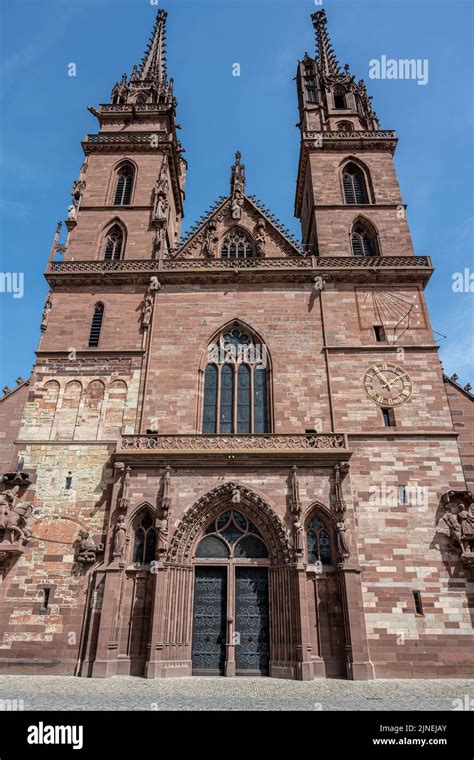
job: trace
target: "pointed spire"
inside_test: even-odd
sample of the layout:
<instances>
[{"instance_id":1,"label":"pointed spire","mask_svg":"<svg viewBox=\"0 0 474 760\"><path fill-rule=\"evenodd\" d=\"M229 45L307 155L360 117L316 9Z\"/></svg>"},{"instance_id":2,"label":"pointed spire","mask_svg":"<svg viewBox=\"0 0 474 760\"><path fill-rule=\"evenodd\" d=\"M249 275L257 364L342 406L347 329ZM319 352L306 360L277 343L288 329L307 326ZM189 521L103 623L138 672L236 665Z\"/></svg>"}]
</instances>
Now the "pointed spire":
<instances>
[{"instance_id":1,"label":"pointed spire","mask_svg":"<svg viewBox=\"0 0 474 760\"><path fill-rule=\"evenodd\" d=\"M232 166L231 173L231 177L230 190L232 197L238 192L244 195L245 191L245 166L241 162L241 154L238 150L235 155L235 162Z\"/></svg>"},{"instance_id":2,"label":"pointed spire","mask_svg":"<svg viewBox=\"0 0 474 760\"><path fill-rule=\"evenodd\" d=\"M112 89L111 100L112 104L131 104L138 105L150 103L158 103L162 105L176 107L177 103L173 93L173 80L167 81L166 54L166 26L167 12L159 9L154 27L140 66L134 65L130 79L124 74L121 81L116 83Z\"/></svg>"},{"instance_id":3,"label":"pointed spire","mask_svg":"<svg viewBox=\"0 0 474 760\"><path fill-rule=\"evenodd\" d=\"M149 80L166 81L167 76L166 65L166 27L167 11L160 9L157 14L155 25L146 50L143 57L138 75L141 80Z\"/></svg>"},{"instance_id":4,"label":"pointed spire","mask_svg":"<svg viewBox=\"0 0 474 760\"><path fill-rule=\"evenodd\" d=\"M317 57L321 72L325 74L341 74L339 63L333 50L327 29L327 19L324 9L315 13L311 16L314 28L316 32Z\"/></svg>"}]
</instances>

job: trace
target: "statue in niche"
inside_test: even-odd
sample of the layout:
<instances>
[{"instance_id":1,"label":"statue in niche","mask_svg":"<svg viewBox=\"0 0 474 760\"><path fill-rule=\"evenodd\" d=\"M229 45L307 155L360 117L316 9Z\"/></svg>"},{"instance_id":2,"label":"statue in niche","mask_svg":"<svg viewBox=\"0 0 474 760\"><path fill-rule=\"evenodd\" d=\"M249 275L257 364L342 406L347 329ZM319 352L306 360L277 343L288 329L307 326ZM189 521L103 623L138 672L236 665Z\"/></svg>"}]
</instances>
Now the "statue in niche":
<instances>
[{"instance_id":1,"label":"statue in niche","mask_svg":"<svg viewBox=\"0 0 474 760\"><path fill-rule=\"evenodd\" d=\"M216 233L217 224L213 221L209 223L207 229L205 242L204 247L205 255L211 258L215 257L217 248L218 237Z\"/></svg>"},{"instance_id":2,"label":"statue in niche","mask_svg":"<svg viewBox=\"0 0 474 760\"><path fill-rule=\"evenodd\" d=\"M171 497L170 493L171 485L171 468L166 466L163 482L163 491L160 508L160 517L156 519L155 525L157 529L158 537L158 555L162 560L167 551L169 532L169 522L171 506Z\"/></svg>"},{"instance_id":3,"label":"statue in niche","mask_svg":"<svg viewBox=\"0 0 474 760\"><path fill-rule=\"evenodd\" d=\"M350 555L350 551L347 537L346 532L347 528L344 520L339 521L341 522L337 522L337 541L338 549L341 561L343 562L348 559Z\"/></svg>"},{"instance_id":4,"label":"statue in niche","mask_svg":"<svg viewBox=\"0 0 474 760\"><path fill-rule=\"evenodd\" d=\"M114 538L113 555L114 559L120 560L122 557L125 544L126 536L126 532L125 517L121 514L118 519L116 524Z\"/></svg>"},{"instance_id":5,"label":"statue in niche","mask_svg":"<svg viewBox=\"0 0 474 760\"><path fill-rule=\"evenodd\" d=\"M240 220L242 215L242 210L243 200L240 191L237 191L234 195L232 200L231 209L231 215L234 220Z\"/></svg>"}]
</instances>

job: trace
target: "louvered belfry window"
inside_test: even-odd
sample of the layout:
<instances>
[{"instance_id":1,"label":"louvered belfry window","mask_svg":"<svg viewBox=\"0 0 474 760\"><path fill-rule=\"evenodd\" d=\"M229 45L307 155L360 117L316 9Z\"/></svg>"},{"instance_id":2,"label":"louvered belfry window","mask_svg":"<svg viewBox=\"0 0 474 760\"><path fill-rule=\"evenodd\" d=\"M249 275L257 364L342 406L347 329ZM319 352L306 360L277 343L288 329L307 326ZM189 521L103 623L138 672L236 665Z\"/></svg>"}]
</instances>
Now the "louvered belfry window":
<instances>
[{"instance_id":1,"label":"louvered belfry window","mask_svg":"<svg viewBox=\"0 0 474 760\"><path fill-rule=\"evenodd\" d=\"M104 311L104 305L101 303L97 303L95 307L93 316L91 326L88 345L90 347L98 347L99 341L102 323Z\"/></svg>"},{"instance_id":2,"label":"louvered belfry window","mask_svg":"<svg viewBox=\"0 0 474 760\"><path fill-rule=\"evenodd\" d=\"M123 235L122 231L118 225L114 225L106 237L104 259L107 260L117 260L121 258L123 243Z\"/></svg>"},{"instance_id":3,"label":"louvered belfry window","mask_svg":"<svg viewBox=\"0 0 474 760\"><path fill-rule=\"evenodd\" d=\"M342 110L347 109L346 97L346 93L343 87L339 87L334 89L334 108L338 110Z\"/></svg>"},{"instance_id":4,"label":"louvered belfry window","mask_svg":"<svg viewBox=\"0 0 474 760\"><path fill-rule=\"evenodd\" d=\"M357 205L366 204L368 203L368 199L364 175L360 169L352 163L350 163L345 166L343 173L343 182L345 201L348 204Z\"/></svg>"},{"instance_id":5,"label":"louvered belfry window","mask_svg":"<svg viewBox=\"0 0 474 760\"><path fill-rule=\"evenodd\" d=\"M351 236L352 250L354 256L371 256L378 255L377 241L375 231L368 226L361 223L358 223L354 225Z\"/></svg>"},{"instance_id":6,"label":"louvered belfry window","mask_svg":"<svg viewBox=\"0 0 474 760\"><path fill-rule=\"evenodd\" d=\"M117 176L117 181L114 199L114 205L129 205L131 200L134 175L134 170L130 165L126 164L119 169Z\"/></svg>"},{"instance_id":7,"label":"louvered belfry window","mask_svg":"<svg viewBox=\"0 0 474 760\"><path fill-rule=\"evenodd\" d=\"M253 337L235 324L228 330L224 331L208 349L208 363L205 371L204 382L203 433L224 435L262 433L269 432L269 412L268 395L269 391L268 370L268 357L266 348L257 342Z\"/></svg>"}]
</instances>

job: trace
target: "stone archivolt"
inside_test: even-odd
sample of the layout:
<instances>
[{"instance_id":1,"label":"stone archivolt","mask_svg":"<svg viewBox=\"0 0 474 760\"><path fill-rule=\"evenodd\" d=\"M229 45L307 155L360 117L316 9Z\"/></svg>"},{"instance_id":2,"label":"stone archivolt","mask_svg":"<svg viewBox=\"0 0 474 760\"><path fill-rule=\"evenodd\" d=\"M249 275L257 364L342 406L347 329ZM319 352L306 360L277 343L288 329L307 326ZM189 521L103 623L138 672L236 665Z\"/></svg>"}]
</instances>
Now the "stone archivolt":
<instances>
[{"instance_id":1,"label":"stone archivolt","mask_svg":"<svg viewBox=\"0 0 474 760\"><path fill-rule=\"evenodd\" d=\"M230 481L225 484L217 487L203 496L189 509L185 512L176 529L167 554L167 561L176 564L182 563L186 564L191 560L195 544L211 520L227 505L231 505L245 511L248 516L262 533L268 548L272 561L276 565L284 565L289 563L292 555L288 532L282 521L260 496L250 489L234 481ZM236 493L240 494L237 505L233 498Z\"/></svg>"}]
</instances>

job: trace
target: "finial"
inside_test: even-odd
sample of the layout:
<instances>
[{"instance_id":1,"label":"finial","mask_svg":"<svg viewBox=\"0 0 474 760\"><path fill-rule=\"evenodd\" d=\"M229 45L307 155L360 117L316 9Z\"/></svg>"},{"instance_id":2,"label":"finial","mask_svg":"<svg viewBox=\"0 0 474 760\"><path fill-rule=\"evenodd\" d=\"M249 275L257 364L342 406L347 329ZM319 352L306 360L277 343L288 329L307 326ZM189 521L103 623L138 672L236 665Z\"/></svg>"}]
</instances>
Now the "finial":
<instances>
[{"instance_id":1,"label":"finial","mask_svg":"<svg viewBox=\"0 0 474 760\"><path fill-rule=\"evenodd\" d=\"M341 74L339 64L332 48L327 29L327 20L325 10L321 10L314 13L311 16L316 35L317 59L322 73L327 74Z\"/></svg>"},{"instance_id":2,"label":"finial","mask_svg":"<svg viewBox=\"0 0 474 760\"><path fill-rule=\"evenodd\" d=\"M231 185L230 190L233 197L238 193L243 194L245 193L245 166L241 162L241 155L240 151L236 151L235 156L235 162L232 166L231 175Z\"/></svg>"}]
</instances>

